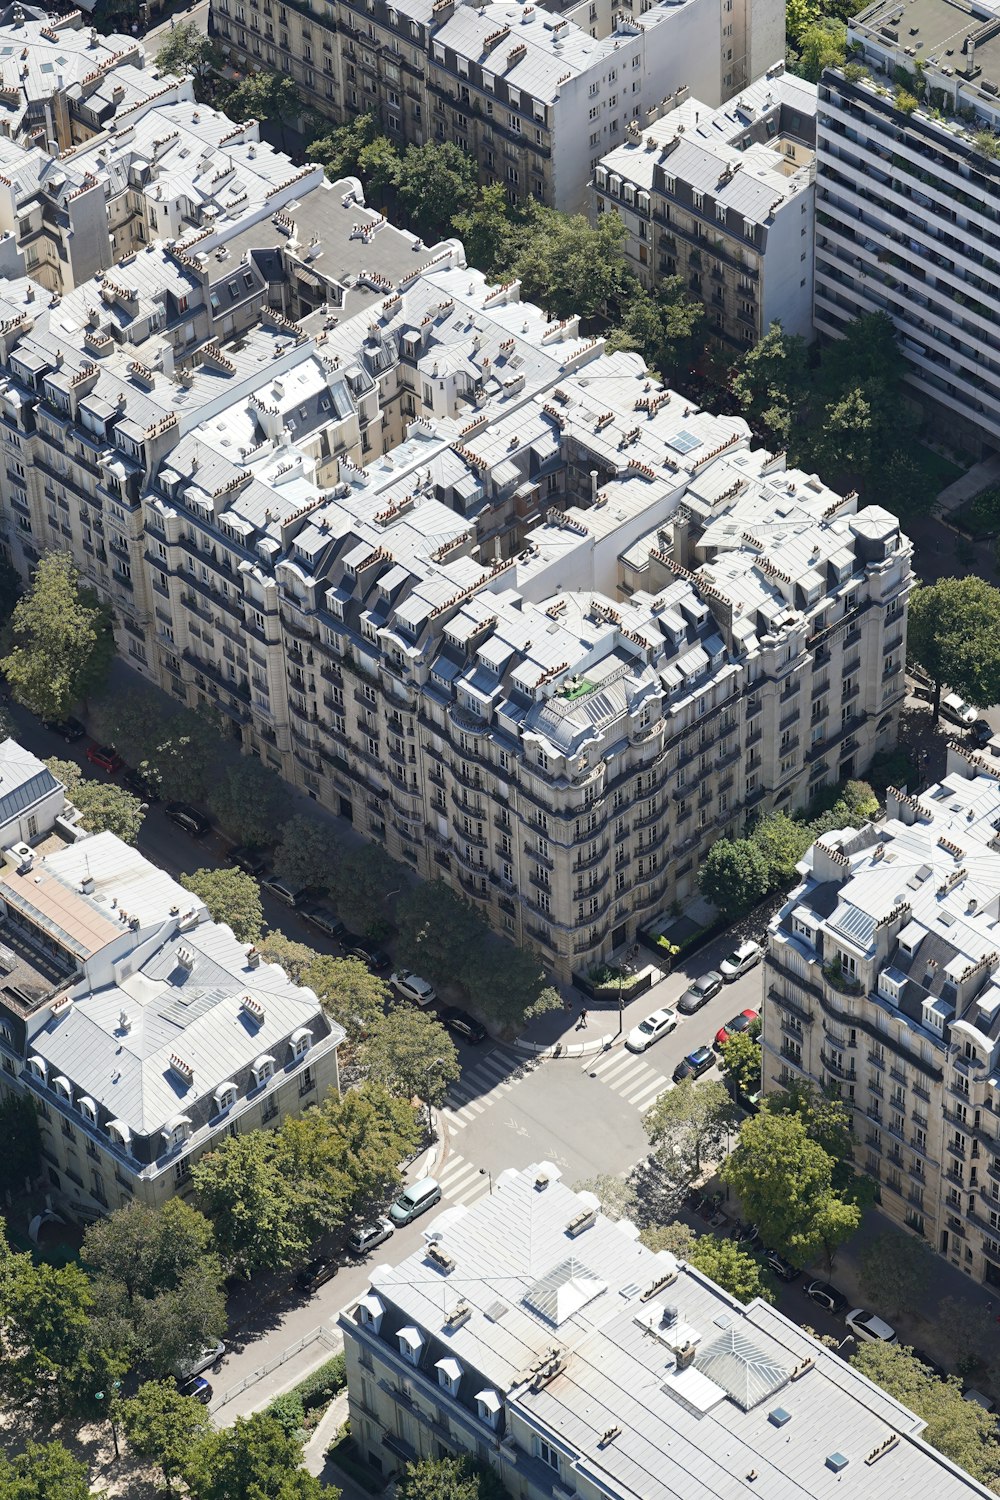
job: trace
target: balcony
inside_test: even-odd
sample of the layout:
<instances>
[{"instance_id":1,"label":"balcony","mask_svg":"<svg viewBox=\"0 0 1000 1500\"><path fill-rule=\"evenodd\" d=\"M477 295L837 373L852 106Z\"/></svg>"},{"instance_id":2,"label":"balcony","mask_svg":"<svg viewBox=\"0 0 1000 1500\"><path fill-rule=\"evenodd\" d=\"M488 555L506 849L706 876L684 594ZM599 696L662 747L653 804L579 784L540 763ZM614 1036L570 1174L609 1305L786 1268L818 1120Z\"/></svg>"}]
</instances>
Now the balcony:
<instances>
[{"instance_id":1,"label":"balcony","mask_svg":"<svg viewBox=\"0 0 1000 1500\"><path fill-rule=\"evenodd\" d=\"M846 972L839 963L824 964L822 968L823 977L832 988L844 994L857 995L862 992L862 987L857 978Z\"/></svg>"},{"instance_id":2,"label":"balcony","mask_svg":"<svg viewBox=\"0 0 1000 1500\"><path fill-rule=\"evenodd\" d=\"M855 1068L845 1066L842 1060L837 1059L829 1053L821 1051L820 1056L821 1063L826 1070L835 1077L847 1081L856 1081L858 1076Z\"/></svg>"}]
</instances>

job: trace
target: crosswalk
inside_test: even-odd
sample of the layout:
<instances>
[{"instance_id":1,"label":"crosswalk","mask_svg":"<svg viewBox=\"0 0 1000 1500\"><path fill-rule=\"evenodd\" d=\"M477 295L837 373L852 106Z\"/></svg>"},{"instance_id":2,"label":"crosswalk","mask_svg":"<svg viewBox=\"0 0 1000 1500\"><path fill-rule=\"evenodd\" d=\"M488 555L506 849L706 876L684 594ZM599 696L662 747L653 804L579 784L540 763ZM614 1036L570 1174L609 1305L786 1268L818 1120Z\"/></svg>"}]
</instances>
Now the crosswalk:
<instances>
[{"instance_id":1,"label":"crosswalk","mask_svg":"<svg viewBox=\"0 0 1000 1500\"><path fill-rule=\"evenodd\" d=\"M447 1093L447 1104L439 1111L449 1131L459 1130L471 1123L504 1093L509 1091L520 1079L523 1064L519 1058L501 1048L495 1048L476 1066L463 1072L461 1079L450 1087Z\"/></svg>"},{"instance_id":2,"label":"crosswalk","mask_svg":"<svg viewBox=\"0 0 1000 1500\"><path fill-rule=\"evenodd\" d=\"M434 1172L435 1178L441 1186L444 1199L450 1202L470 1206L491 1190L489 1173L481 1172L478 1166L456 1153L450 1153L444 1166Z\"/></svg>"},{"instance_id":3,"label":"crosswalk","mask_svg":"<svg viewBox=\"0 0 1000 1500\"><path fill-rule=\"evenodd\" d=\"M652 1068L641 1056L623 1049L605 1054L591 1067L587 1070L638 1110L645 1111L651 1108L658 1096L672 1085L669 1080Z\"/></svg>"}]
</instances>

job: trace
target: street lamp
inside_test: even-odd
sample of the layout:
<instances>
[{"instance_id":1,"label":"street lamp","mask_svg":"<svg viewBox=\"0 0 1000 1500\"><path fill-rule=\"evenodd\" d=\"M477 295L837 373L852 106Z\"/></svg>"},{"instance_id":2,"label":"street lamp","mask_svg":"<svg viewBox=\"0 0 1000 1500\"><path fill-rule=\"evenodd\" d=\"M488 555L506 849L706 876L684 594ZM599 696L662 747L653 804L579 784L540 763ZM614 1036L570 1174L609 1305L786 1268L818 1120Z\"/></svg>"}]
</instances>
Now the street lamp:
<instances>
[{"instance_id":1,"label":"street lamp","mask_svg":"<svg viewBox=\"0 0 1000 1500\"><path fill-rule=\"evenodd\" d=\"M114 1412L114 1399L121 1386L121 1380L113 1380L106 1397L105 1391L94 1392L95 1400L99 1401L108 1400L107 1411L112 1433L115 1459L120 1460L120 1454L117 1435L117 1430Z\"/></svg>"}]
</instances>

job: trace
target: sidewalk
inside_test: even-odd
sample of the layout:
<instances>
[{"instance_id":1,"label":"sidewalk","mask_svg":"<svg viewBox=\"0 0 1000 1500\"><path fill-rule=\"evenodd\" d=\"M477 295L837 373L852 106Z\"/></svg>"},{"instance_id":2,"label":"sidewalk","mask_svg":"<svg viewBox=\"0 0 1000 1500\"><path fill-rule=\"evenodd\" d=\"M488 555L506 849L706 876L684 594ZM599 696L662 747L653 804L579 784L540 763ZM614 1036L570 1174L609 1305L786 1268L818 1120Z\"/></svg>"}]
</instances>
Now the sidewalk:
<instances>
[{"instance_id":1,"label":"sidewalk","mask_svg":"<svg viewBox=\"0 0 1000 1500\"><path fill-rule=\"evenodd\" d=\"M1000 454L994 454L987 459L974 465L962 476L944 489L938 495L934 507L937 513L946 513L957 509L966 501L972 498L984 490L1000 482Z\"/></svg>"}]
</instances>

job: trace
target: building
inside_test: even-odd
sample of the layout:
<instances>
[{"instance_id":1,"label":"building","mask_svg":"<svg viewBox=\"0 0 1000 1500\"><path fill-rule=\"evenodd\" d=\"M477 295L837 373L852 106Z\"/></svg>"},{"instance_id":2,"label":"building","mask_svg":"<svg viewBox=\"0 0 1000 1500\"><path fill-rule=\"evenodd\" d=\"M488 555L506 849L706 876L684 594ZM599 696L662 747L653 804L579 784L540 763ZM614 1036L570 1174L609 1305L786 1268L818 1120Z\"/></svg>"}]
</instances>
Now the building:
<instances>
[{"instance_id":1,"label":"building","mask_svg":"<svg viewBox=\"0 0 1000 1500\"><path fill-rule=\"evenodd\" d=\"M606 1220L592 1194L570 1192L550 1163L504 1172L473 1208L451 1207L429 1223L423 1246L398 1264L375 1267L368 1292L342 1313L352 1437L371 1466L388 1476L412 1460L467 1453L496 1470L508 1493L523 1500L570 1496L583 1500L728 1500L738 1494L763 1494L771 1500L871 1500L872 1494L932 1494L940 1500L984 1500L990 1492L922 1440L923 1421L774 1308L757 1299L745 1306L670 1252L652 1253L640 1243L634 1225Z\"/></svg>"},{"instance_id":2,"label":"building","mask_svg":"<svg viewBox=\"0 0 1000 1500\"><path fill-rule=\"evenodd\" d=\"M1000 212L1000 170L995 133L1000 123L1000 48L995 7L975 0L956 6L941 0L916 0L904 8L887 1L867 7L848 25L853 64L845 71L826 71L820 84L817 142L817 214L814 318L818 331L836 337L851 318L879 310L892 316L908 366L908 381L914 392L947 427L950 441L973 454L992 450L1000 439L1000 357L996 340L998 248L995 223Z\"/></svg>"},{"instance_id":3,"label":"building","mask_svg":"<svg viewBox=\"0 0 1000 1500\"><path fill-rule=\"evenodd\" d=\"M586 209L587 183L599 157L623 139L630 120L642 120L683 83L714 105L732 95L784 53L784 0L626 0L626 8L613 10L607 0L550 9L522 3L456 4L454 0L372 0L318 10L264 0L212 0L211 31L236 67L250 69L265 65L293 77L312 106L342 123L369 109L375 111L384 130L399 145L449 139L470 152L479 163L483 182L503 182L512 198L535 198L563 210Z\"/></svg>"},{"instance_id":4,"label":"building","mask_svg":"<svg viewBox=\"0 0 1000 1500\"><path fill-rule=\"evenodd\" d=\"M806 853L802 880L770 927L766 965L763 1046L765 1088L803 1079L837 1089L854 1110L858 1165L879 1183L882 1209L980 1282L1000 1287L1000 957L995 948L1000 895L1000 758L995 747L979 755L952 744L945 779L916 797L890 789L884 822L824 836Z\"/></svg>"},{"instance_id":5,"label":"building","mask_svg":"<svg viewBox=\"0 0 1000 1500\"><path fill-rule=\"evenodd\" d=\"M630 265L642 285L650 289L662 276L681 276L693 299L705 303L707 329L718 346L729 354L759 340L775 320L787 333L812 338L816 86L786 73L782 61L720 108L712 109L684 89L667 102L661 117L644 126L629 126L625 141L603 157L592 177L596 212L617 211L629 231L625 246Z\"/></svg>"},{"instance_id":6,"label":"building","mask_svg":"<svg viewBox=\"0 0 1000 1500\"><path fill-rule=\"evenodd\" d=\"M38 1110L48 1191L59 1206L82 1222L134 1201L155 1205L189 1189L191 1163L228 1135L277 1122L338 1088L337 1049L344 1032L326 1019L314 992L291 982L280 967L265 963L226 927L210 921L203 903L113 834L83 835L61 786L42 763L9 739L0 746L0 836L3 846L0 894L0 1092L28 1094Z\"/></svg>"}]
</instances>

